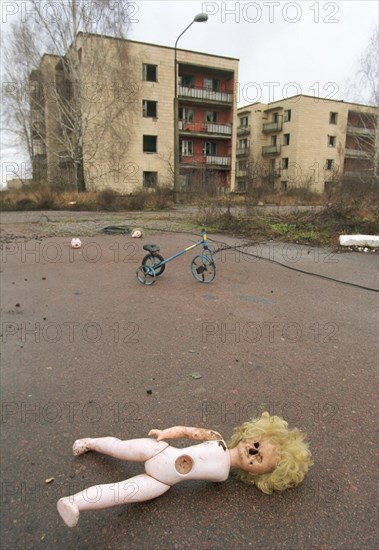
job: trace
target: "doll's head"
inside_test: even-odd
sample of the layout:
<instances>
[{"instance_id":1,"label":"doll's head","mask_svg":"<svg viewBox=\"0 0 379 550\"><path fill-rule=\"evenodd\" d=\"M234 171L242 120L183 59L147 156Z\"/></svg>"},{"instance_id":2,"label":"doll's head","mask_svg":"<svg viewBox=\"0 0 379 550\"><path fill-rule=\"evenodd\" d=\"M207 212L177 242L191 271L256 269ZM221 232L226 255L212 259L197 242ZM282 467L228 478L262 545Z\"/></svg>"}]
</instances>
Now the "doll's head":
<instances>
[{"instance_id":1,"label":"doll's head","mask_svg":"<svg viewBox=\"0 0 379 550\"><path fill-rule=\"evenodd\" d=\"M253 484L266 494L271 494L274 490L281 491L296 486L302 481L309 468L312 464L311 455L305 440L305 435L296 428L289 430L287 422L277 416L270 416L269 412L264 412L261 417L244 423L235 429L228 446L231 450L240 445L243 455L251 457L249 463L253 466L247 471L239 469L235 471L237 477L246 483ZM260 474L260 468L264 472L262 460L269 463L269 471Z\"/></svg>"}]
</instances>

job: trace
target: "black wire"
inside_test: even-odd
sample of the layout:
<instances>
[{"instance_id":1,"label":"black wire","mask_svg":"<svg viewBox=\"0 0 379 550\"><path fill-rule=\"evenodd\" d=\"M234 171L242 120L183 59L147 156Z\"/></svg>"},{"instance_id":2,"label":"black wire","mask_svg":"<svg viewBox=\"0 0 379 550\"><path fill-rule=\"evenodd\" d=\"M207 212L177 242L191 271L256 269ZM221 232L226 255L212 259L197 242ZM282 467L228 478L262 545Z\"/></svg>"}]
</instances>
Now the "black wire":
<instances>
[{"instance_id":1,"label":"black wire","mask_svg":"<svg viewBox=\"0 0 379 550\"><path fill-rule=\"evenodd\" d=\"M373 292L379 292L379 290L354 283L333 278L328 276L299 269L269 258L267 258L240 250L238 251L245 256L257 258L272 263L276 264L290 270L311 276L317 277L334 282ZM244 244L231 246L226 244L225 242L210 238L207 235L207 240L211 242L224 244L225 246L221 247L214 251L214 255L222 251L227 250L236 250L242 247L264 244L264 241L250 241ZM129 233L130 229L126 226L108 226L101 231L111 233ZM194 235L194 232L190 231L164 229L145 227L144 225L144 229L148 230L165 232L189 234Z\"/></svg>"},{"instance_id":2,"label":"black wire","mask_svg":"<svg viewBox=\"0 0 379 550\"><path fill-rule=\"evenodd\" d=\"M279 265L290 270L312 276L317 277L335 282L362 289L375 292L379 292L379 290L354 283L346 281L336 279L328 276L299 269L269 258L267 258L250 253L242 251L239 252L242 254L251 257L253 257L272 263ZM223 250L232 249L236 249L240 246L248 246L248 244L244 244L246 245L241 245L219 249L214 253L217 253ZM250 246L253 244L251 242Z\"/></svg>"},{"instance_id":3,"label":"black wire","mask_svg":"<svg viewBox=\"0 0 379 550\"><path fill-rule=\"evenodd\" d=\"M256 258L272 263L276 264L293 271L312 276L317 277L335 282L362 289L375 292L379 292L379 290L354 283L346 281L336 279L328 276L299 269L269 258L265 258L265 257L239 250L240 253L247 256ZM236 250L241 247L251 246L264 243L253 241L241 245L231 246L226 246L226 247L217 249L214 253L218 253L224 250ZM213 241L215 242L223 242L221 241ZM209 237L208 240L212 241Z\"/></svg>"}]
</instances>

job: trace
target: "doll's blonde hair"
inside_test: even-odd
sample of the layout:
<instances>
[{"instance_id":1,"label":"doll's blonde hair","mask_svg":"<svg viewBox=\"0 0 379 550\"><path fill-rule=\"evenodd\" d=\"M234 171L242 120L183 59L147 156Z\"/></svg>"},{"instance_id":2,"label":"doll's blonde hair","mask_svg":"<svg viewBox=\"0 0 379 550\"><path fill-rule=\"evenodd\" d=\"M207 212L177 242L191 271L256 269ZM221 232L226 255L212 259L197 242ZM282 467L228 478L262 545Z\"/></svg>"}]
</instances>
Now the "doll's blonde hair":
<instances>
[{"instance_id":1,"label":"doll's blonde hair","mask_svg":"<svg viewBox=\"0 0 379 550\"><path fill-rule=\"evenodd\" d=\"M278 454L280 458L277 466L274 471L260 475L256 475L237 469L234 474L243 482L255 485L264 493L271 494L274 490L281 491L298 485L303 479L312 463L311 454L305 439L306 435L295 428L290 430L286 421L277 416L272 416L267 412L263 412L261 418L253 419L236 428L228 444L229 449L235 447L242 441L249 439L254 439L258 441L269 440L276 445Z\"/></svg>"}]
</instances>

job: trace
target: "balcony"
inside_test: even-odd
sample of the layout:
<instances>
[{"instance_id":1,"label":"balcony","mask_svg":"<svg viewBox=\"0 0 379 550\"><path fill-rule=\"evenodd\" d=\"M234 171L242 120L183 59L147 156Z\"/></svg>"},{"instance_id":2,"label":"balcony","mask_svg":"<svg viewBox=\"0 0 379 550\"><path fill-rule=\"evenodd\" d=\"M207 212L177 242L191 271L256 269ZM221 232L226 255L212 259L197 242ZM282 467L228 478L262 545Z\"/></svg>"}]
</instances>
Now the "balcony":
<instances>
[{"instance_id":1,"label":"balcony","mask_svg":"<svg viewBox=\"0 0 379 550\"><path fill-rule=\"evenodd\" d=\"M248 156L250 151L250 147L244 147L240 148L237 148L236 151L236 155L239 156Z\"/></svg>"},{"instance_id":2,"label":"balcony","mask_svg":"<svg viewBox=\"0 0 379 550\"><path fill-rule=\"evenodd\" d=\"M355 127L357 126L348 125L347 128L347 134L354 135L370 136L374 136L375 134L375 129L373 128Z\"/></svg>"},{"instance_id":3,"label":"balcony","mask_svg":"<svg viewBox=\"0 0 379 550\"><path fill-rule=\"evenodd\" d=\"M359 168L355 170L343 171L343 176L347 178L354 178L358 177L362 178L366 177L367 178L374 177L374 173L373 169L366 168L366 169Z\"/></svg>"},{"instance_id":4,"label":"balcony","mask_svg":"<svg viewBox=\"0 0 379 550\"><path fill-rule=\"evenodd\" d=\"M231 164L231 156L217 156L213 155L207 156L197 154L193 155L188 155L181 153L180 156L180 163L183 165L191 165L191 167L198 167L200 168L206 165L210 167L215 166L213 167L226 168L230 168Z\"/></svg>"},{"instance_id":5,"label":"balcony","mask_svg":"<svg viewBox=\"0 0 379 550\"><path fill-rule=\"evenodd\" d=\"M227 104L231 105L233 102L233 94L224 92L214 91L209 89L203 88L189 87L179 86L178 97L181 98L188 98L205 102Z\"/></svg>"},{"instance_id":6,"label":"balcony","mask_svg":"<svg viewBox=\"0 0 379 550\"><path fill-rule=\"evenodd\" d=\"M196 134L200 135L204 134L230 138L232 134L232 124L226 124L206 123L194 122L178 121L179 133L184 133L189 132L192 134Z\"/></svg>"},{"instance_id":7,"label":"balcony","mask_svg":"<svg viewBox=\"0 0 379 550\"><path fill-rule=\"evenodd\" d=\"M262 149L262 155L265 156L275 155L279 155L281 151L281 148L279 144L275 145L263 146Z\"/></svg>"},{"instance_id":8,"label":"balcony","mask_svg":"<svg viewBox=\"0 0 379 550\"><path fill-rule=\"evenodd\" d=\"M248 126L238 126L237 129L237 136L240 136L250 134L250 125L246 125Z\"/></svg>"},{"instance_id":9,"label":"balcony","mask_svg":"<svg viewBox=\"0 0 379 550\"><path fill-rule=\"evenodd\" d=\"M352 158L369 158L372 156L372 152L358 149L352 149L346 148L345 151L345 157Z\"/></svg>"},{"instance_id":10,"label":"balcony","mask_svg":"<svg viewBox=\"0 0 379 550\"><path fill-rule=\"evenodd\" d=\"M262 132L265 133L267 133L278 132L282 130L282 119L280 118L281 119L275 122L268 123L264 123L263 125Z\"/></svg>"},{"instance_id":11,"label":"balcony","mask_svg":"<svg viewBox=\"0 0 379 550\"><path fill-rule=\"evenodd\" d=\"M220 166L229 167L231 163L231 157L227 156L206 156L206 164L209 165L215 165Z\"/></svg>"}]
</instances>

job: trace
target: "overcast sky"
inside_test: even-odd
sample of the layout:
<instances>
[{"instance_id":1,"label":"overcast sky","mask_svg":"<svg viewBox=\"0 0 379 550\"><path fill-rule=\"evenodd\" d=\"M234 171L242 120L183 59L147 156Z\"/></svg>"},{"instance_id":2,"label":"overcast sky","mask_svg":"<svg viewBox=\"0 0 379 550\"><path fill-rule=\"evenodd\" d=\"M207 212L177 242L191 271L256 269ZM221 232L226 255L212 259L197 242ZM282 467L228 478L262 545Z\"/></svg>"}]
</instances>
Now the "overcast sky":
<instances>
[{"instance_id":1,"label":"overcast sky","mask_svg":"<svg viewBox=\"0 0 379 550\"><path fill-rule=\"evenodd\" d=\"M204 12L210 17L206 23L195 23L180 39L178 47L232 57L239 59L239 106L258 101L272 101L300 93L348 100L348 81L354 74L356 60L367 45L368 38L378 23L378 2L374 0L342 1L244 1L151 1L134 2L129 17L135 20L129 35L131 39L173 46L176 39L197 13Z\"/></svg>"},{"instance_id":2,"label":"overcast sky","mask_svg":"<svg viewBox=\"0 0 379 550\"><path fill-rule=\"evenodd\" d=\"M130 39L173 47L177 38L198 12L206 13L210 19L204 23L194 23L180 39L177 47L240 59L239 70L238 102L240 106L258 101L267 102L302 93L307 95L364 102L364 98L353 96L349 89L355 78L358 59L367 45L369 37L379 22L379 4L376 0L308 1L267 0L259 1L234 1L138 0L130 2L129 17L131 21ZM2 182L6 176L4 163L14 159L20 161L16 150L5 146L2 151Z\"/></svg>"}]
</instances>

